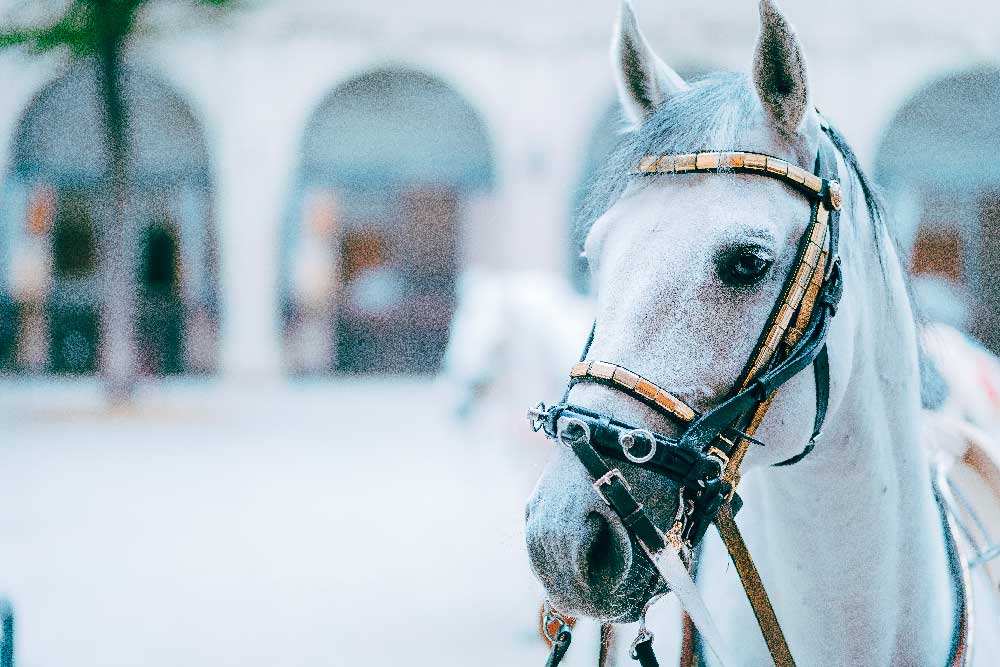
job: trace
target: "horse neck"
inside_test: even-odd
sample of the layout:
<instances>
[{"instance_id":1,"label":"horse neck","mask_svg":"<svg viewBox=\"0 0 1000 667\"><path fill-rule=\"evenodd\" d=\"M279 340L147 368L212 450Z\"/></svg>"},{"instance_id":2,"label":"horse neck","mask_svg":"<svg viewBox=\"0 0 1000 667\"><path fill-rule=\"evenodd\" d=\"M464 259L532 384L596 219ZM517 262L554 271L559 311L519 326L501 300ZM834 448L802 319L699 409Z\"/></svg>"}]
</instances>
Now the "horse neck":
<instances>
[{"instance_id":1,"label":"horse neck","mask_svg":"<svg viewBox=\"0 0 1000 667\"><path fill-rule=\"evenodd\" d=\"M841 399L832 409L816 452L789 468L771 468L746 476L746 534L793 652L810 664L944 664L951 643L953 603L940 519L932 491L927 460L920 443L919 379L914 324L899 263L887 241L882 260L872 249L876 247L863 201L848 191L847 202L861 202L845 227L845 303L829 342L834 367L850 368ZM853 358L844 359L845 350L853 349Z\"/></svg>"}]
</instances>

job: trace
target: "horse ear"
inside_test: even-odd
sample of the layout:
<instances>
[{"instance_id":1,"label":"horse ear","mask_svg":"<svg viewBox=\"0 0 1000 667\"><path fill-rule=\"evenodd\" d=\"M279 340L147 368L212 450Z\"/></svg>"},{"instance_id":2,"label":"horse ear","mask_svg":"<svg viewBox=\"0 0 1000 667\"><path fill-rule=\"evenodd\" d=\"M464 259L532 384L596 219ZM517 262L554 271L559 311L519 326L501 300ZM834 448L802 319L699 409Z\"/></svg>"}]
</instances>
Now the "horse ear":
<instances>
[{"instance_id":1,"label":"horse ear","mask_svg":"<svg viewBox=\"0 0 1000 667\"><path fill-rule=\"evenodd\" d=\"M649 46L639 28L629 0L622 0L611 49L612 66L618 87L621 104L631 121L638 124L657 106L674 94L687 90L688 86L678 74L658 57Z\"/></svg>"},{"instance_id":2,"label":"horse ear","mask_svg":"<svg viewBox=\"0 0 1000 667\"><path fill-rule=\"evenodd\" d=\"M801 128L807 113L811 107L805 60L797 35L773 0L760 0L761 28L756 47L753 68L753 76L759 98L765 110L779 130L790 136L796 134Z\"/></svg>"}]
</instances>

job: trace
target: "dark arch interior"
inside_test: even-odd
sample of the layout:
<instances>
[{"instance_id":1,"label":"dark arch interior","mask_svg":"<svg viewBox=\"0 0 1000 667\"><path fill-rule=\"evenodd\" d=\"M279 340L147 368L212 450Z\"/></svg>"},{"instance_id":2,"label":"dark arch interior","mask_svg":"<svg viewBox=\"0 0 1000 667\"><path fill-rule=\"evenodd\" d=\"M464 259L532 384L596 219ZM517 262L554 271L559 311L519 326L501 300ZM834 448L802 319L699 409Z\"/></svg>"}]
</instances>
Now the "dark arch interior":
<instances>
[{"instance_id":1,"label":"dark arch interior","mask_svg":"<svg viewBox=\"0 0 1000 667\"><path fill-rule=\"evenodd\" d=\"M141 242L141 249L137 269L139 304L137 332L142 370L147 373L175 374L184 370L183 343L185 336L184 306L179 291L178 273L180 261L180 250L177 235L167 219L155 222L145 229Z\"/></svg>"},{"instance_id":2,"label":"dark arch interior","mask_svg":"<svg viewBox=\"0 0 1000 667\"><path fill-rule=\"evenodd\" d=\"M876 179L895 202L896 231L915 277L918 299L927 318L944 320L969 331L1000 354L1000 288L992 278L1000 273L1000 164L995 157L1000 153L1000 69L980 68L951 74L919 89L900 109L885 130L876 156Z\"/></svg>"},{"instance_id":3,"label":"dark arch interior","mask_svg":"<svg viewBox=\"0 0 1000 667\"><path fill-rule=\"evenodd\" d=\"M211 371L214 367L214 339L218 310L215 231L209 218L211 191L207 148L199 124L188 106L167 84L144 70L128 69L123 88L129 111L129 134L132 175L128 225L131 248L105 248L105 230L110 221L106 190L108 168L99 91L90 63L79 62L45 88L32 100L17 129L0 224L13 227L14 255L30 247L47 246L52 261L46 295L0 294L0 309L7 309L13 324L0 329L0 369L20 372L93 373L99 371L103 307L113 292L104 279L106 258L131 257L133 284L113 287L136 293L136 309L132 326L138 345L139 373L150 375ZM47 339L48 356L24 354ZM190 333L186 322L191 317L210 324ZM192 276L192 283L180 286L183 273ZM14 213L26 209L28 225Z\"/></svg>"},{"instance_id":4,"label":"dark arch interior","mask_svg":"<svg viewBox=\"0 0 1000 667\"><path fill-rule=\"evenodd\" d=\"M52 234L53 273L57 277L84 278L96 272L98 251L97 242L97 234L92 216L86 205L84 194L71 192L65 192L56 211Z\"/></svg>"},{"instance_id":5,"label":"dark arch interior","mask_svg":"<svg viewBox=\"0 0 1000 667\"><path fill-rule=\"evenodd\" d=\"M335 89L320 105L306 128L302 146L302 163L286 236L284 286L286 343L292 368L301 371L335 371L351 373L431 373L437 370L446 345L455 299L455 283L459 269L463 205L469 196L489 191L495 180L492 149L484 123L466 101L448 85L423 73L400 70L378 70L354 78ZM311 246L330 254L332 278L328 294L305 305L287 276L294 273ZM305 202L319 194L329 203L323 219Z\"/></svg>"},{"instance_id":6,"label":"dark arch interior","mask_svg":"<svg viewBox=\"0 0 1000 667\"><path fill-rule=\"evenodd\" d=\"M51 243L53 282L57 286L47 304L49 344L50 370L56 373L83 374L95 372L97 368L99 333L99 314L97 305L86 298L88 284L93 283L97 275L98 251L97 232L85 192L68 190L60 193L54 214Z\"/></svg>"}]
</instances>

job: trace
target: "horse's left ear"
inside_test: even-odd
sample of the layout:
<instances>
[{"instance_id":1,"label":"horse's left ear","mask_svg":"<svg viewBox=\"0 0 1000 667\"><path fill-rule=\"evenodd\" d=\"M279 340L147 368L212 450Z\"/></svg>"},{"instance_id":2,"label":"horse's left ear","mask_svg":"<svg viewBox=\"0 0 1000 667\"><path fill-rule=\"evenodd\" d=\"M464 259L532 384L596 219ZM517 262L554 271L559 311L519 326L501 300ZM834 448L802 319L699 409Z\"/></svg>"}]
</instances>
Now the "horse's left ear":
<instances>
[{"instance_id":1,"label":"horse's left ear","mask_svg":"<svg viewBox=\"0 0 1000 667\"><path fill-rule=\"evenodd\" d=\"M803 122L811 106L805 59L796 33L773 0L760 0L761 25L753 65L753 77L761 103L775 125L784 134L791 137L803 129Z\"/></svg>"},{"instance_id":2,"label":"horse's left ear","mask_svg":"<svg viewBox=\"0 0 1000 667\"><path fill-rule=\"evenodd\" d=\"M668 98L689 88L682 78L655 54L640 30L629 0L622 0L611 49L612 66L618 86L620 102L627 116L635 125L639 125L654 109Z\"/></svg>"}]
</instances>

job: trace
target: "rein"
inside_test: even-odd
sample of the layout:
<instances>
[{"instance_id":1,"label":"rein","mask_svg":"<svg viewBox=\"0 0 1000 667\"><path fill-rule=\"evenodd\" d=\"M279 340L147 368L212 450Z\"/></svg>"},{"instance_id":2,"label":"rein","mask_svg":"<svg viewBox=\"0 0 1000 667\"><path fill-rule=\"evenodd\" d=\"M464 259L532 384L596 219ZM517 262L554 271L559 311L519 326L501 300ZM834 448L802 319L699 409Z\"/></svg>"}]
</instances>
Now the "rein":
<instances>
[{"instance_id":1,"label":"rein","mask_svg":"<svg viewBox=\"0 0 1000 667\"><path fill-rule=\"evenodd\" d=\"M752 152L710 152L644 157L633 172L637 176L692 173L747 173L779 179L803 194L811 202L810 221L800 241L797 258L735 390L717 406L701 414L666 389L615 363L587 359L594 329L577 364L570 371L570 381L560 404L548 407L541 403L528 414L532 428L571 448L593 479L595 492L617 513L631 536L654 564L668 547L678 553L697 547L711 522L715 524L737 570L775 665L785 667L795 664L761 579L733 518L743 503L736 493L742 461L751 444L759 443L753 436L767 412L776 390L808 366L813 365L816 383L816 412L812 437L800 453L775 465L794 465L812 451L821 432L829 399L829 364L825 339L843 291L838 246L842 197L833 145L821 140L812 173L779 158ZM603 384L646 404L683 428L681 438L671 438L567 402L572 387L583 382ZM624 461L669 478L679 485L678 506L673 525L664 534L633 495L620 469L609 464L604 456ZM656 666L651 634L644 630L633 644L632 655L645 667ZM568 646L568 640L554 642L548 665L555 667ZM561 624L557 634L570 632L569 624Z\"/></svg>"}]
</instances>

